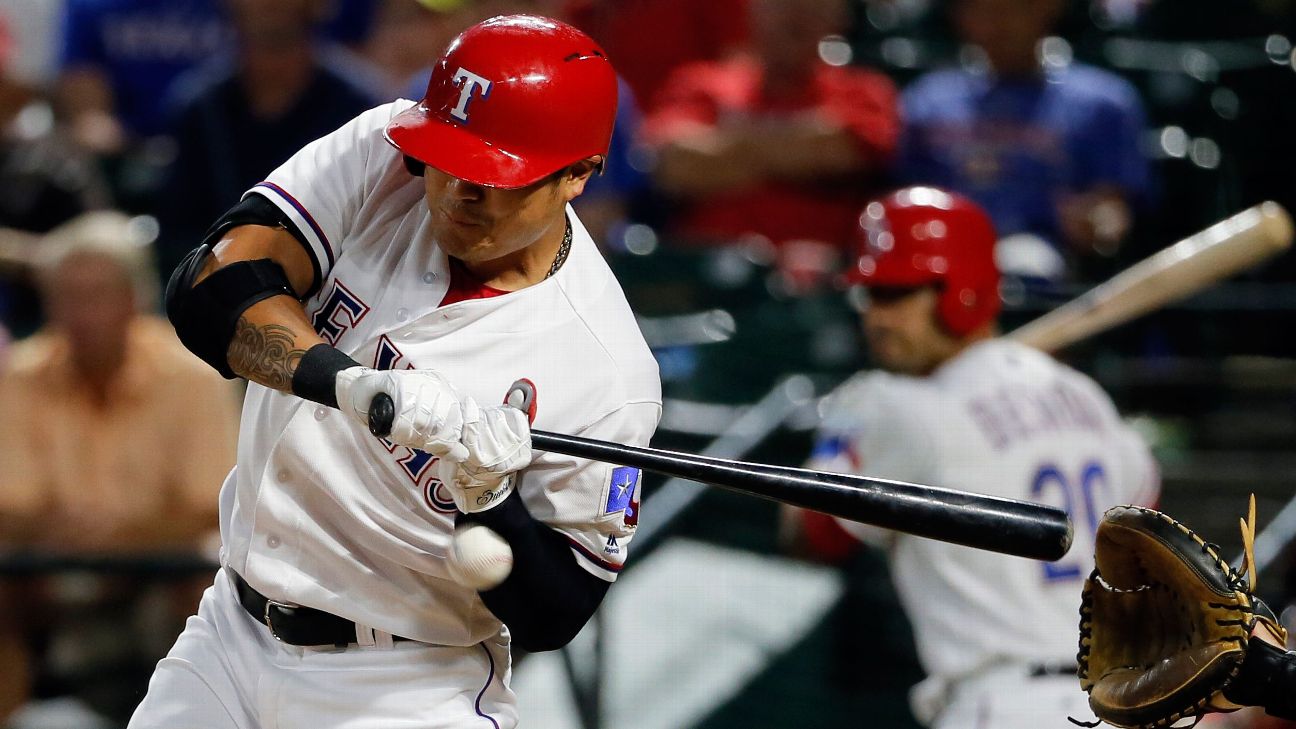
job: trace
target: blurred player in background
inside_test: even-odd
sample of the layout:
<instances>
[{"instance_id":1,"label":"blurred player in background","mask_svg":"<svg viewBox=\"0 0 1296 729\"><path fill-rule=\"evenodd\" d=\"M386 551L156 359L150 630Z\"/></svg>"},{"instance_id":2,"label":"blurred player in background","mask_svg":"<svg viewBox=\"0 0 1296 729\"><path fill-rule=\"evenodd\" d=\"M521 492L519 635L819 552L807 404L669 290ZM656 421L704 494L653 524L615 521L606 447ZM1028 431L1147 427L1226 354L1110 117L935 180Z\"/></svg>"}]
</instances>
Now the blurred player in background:
<instances>
[{"instance_id":1,"label":"blurred player in background","mask_svg":"<svg viewBox=\"0 0 1296 729\"><path fill-rule=\"evenodd\" d=\"M920 659L928 677L911 693L911 705L921 722L943 729L979 727L1037 729L1067 726L1067 715L1083 716L1087 700L1076 679L1077 615L1081 582L1092 568L1092 534L1104 509L1117 503L1153 504L1159 491L1158 471L1144 443L1123 423L1108 397L1089 379L1036 350L996 337L999 273L993 261L994 230L986 214L970 200L938 189L914 186L869 203L860 219L855 262L848 274L873 359L882 370L858 374L830 394L809 468L908 481L1054 505L1068 510L1077 531L1070 555L1055 563L1031 561L843 522L853 536L887 549L896 589L913 625ZM837 525L826 517L801 511L803 535L812 542ZM1006 595L1022 609L1005 611Z\"/></svg>"}]
</instances>

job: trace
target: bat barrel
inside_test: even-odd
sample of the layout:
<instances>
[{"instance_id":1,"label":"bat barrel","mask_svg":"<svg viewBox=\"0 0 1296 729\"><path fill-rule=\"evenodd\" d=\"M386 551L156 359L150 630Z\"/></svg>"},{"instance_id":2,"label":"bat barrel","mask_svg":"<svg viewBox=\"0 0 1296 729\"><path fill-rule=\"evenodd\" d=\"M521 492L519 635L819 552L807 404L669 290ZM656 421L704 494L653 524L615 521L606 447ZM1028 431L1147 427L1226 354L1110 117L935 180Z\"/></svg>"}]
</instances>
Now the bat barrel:
<instances>
[{"instance_id":1,"label":"bat barrel","mask_svg":"<svg viewBox=\"0 0 1296 729\"><path fill-rule=\"evenodd\" d=\"M693 480L864 523L957 544L1017 556L1051 561L1061 558L1069 548L1072 536L1071 524L1064 511L1043 505L902 482L764 465L616 444L533 430L532 441L536 449L637 467L663 474Z\"/></svg>"},{"instance_id":2,"label":"bat barrel","mask_svg":"<svg viewBox=\"0 0 1296 729\"><path fill-rule=\"evenodd\" d=\"M1279 204L1269 201L1244 210L1141 261L1075 299L1010 333L1010 339L1047 351L1053 351L1193 294L1228 276L1250 268L1286 250L1292 243L1293 225L1290 216Z\"/></svg>"},{"instance_id":3,"label":"bat barrel","mask_svg":"<svg viewBox=\"0 0 1296 729\"><path fill-rule=\"evenodd\" d=\"M634 467L704 483L872 525L957 544L1022 557L1052 561L1061 558L1069 548L1072 536L1071 524L1064 511L1043 505L902 482L750 463L612 443L532 429L532 444L535 449ZM395 411L390 396L379 393L371 403L369 422L371 433L382 438L389 434Z\"/></svg>"}]
</instances>

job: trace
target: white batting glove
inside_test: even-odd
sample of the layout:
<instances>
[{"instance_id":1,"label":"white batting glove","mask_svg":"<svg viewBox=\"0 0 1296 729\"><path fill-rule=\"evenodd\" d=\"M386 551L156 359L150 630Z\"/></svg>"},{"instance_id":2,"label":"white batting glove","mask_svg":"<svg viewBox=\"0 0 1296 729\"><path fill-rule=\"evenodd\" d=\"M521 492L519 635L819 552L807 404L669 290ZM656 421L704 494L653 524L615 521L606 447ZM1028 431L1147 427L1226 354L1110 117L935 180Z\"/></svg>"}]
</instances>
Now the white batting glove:
<instances>
[{"instance_id":1,"label":"white batting glove","mask_svg":"<svg viewBox=\"0 0 1296 729\"><path fill-rule=\"evenodd\" d=\"M395 415L388 438L392 443L427 452L446 460L460 461L467 456L468 450L461 441L463 430L463 414L459 395L442 375L432 370L378 370L362 367L351 367L341 371L336 375L335 392L340 410L367 428L370 404L376 394L385 393L393 398Z\"/></svg>"},{"instance_id":2,"label":"white batting glove","mask_svg":"<svg viewBox=\"0 0 1296 729\"><path fill-rule=\"evenodd\" d=\"M530 430L526 413L509 406L480 407L469 397L462 402L463 421L461 442L468 453L459 464L443 458L436 465L438 476L450 492L458 510L464 513L485 511L502 502L512 490L515 482L515 472L529 465L532 459Z\"/></svg>"}]
</instances>

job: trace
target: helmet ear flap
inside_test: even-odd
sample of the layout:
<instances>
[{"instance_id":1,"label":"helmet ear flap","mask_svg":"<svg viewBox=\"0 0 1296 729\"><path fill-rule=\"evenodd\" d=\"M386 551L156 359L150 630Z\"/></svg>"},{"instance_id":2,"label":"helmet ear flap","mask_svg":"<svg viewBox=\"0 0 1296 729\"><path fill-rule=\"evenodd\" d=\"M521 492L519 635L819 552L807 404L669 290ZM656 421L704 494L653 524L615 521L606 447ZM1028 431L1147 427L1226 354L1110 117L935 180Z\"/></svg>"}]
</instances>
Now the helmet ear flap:
<instances>
[{"instance_id":1,"label":"helmet ear flap","mask_svg":"<svg viewBox=\"0 0 1296 729\"><path fill-rule=\"evenodd\" d=\"M952 336L960 337L970 333L984 322L992 321L999 312L999 305L997 292L978 291L974 286L951 283L943 289L938 305L941 323Z\"/></svg>"},{"instance_id":2,"label":"helmet ear flap","mask_svg":"<svg viewBox=\"0 0 1296 729\"><path fill-rule=\"evenodd\" d=\"M962 337L975 327L975 310L976 292L969 288L952 284L948 284L942 288L938 307L941 322L948 333L956 337Z\"/></svg>"}]
</instances>

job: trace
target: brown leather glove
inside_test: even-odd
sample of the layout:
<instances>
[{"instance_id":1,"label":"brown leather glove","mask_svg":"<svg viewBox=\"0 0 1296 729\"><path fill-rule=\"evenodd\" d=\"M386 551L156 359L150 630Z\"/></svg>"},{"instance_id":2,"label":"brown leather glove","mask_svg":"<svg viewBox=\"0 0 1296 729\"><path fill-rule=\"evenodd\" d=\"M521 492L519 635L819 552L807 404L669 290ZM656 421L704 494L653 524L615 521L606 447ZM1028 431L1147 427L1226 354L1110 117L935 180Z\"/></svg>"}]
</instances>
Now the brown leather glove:
<instances>
[{"instance_id":1,"label":"brown leather glove","mask_svg":"<svg viewBox=\"0 0 1296 729\"><path fill-rule=\"evenodd\" d=\"M1085 583L1081 609L1079 675L1093 710L1100 720L1119 727L1164 728L1184 718L1235 710L1243 706L1225 695L1250 651L1251 632L1259 620L1285 640L1285 632L1254 594L1253 544L1255 519L1253 497L1248 520L1241 521L1247 559L1237 572L1219 557L1218 550L1182 524L1159 511L1133 506L1118 506L1108 511L1097 531L1094 572Z\"/></svg>"}]
</instances>

